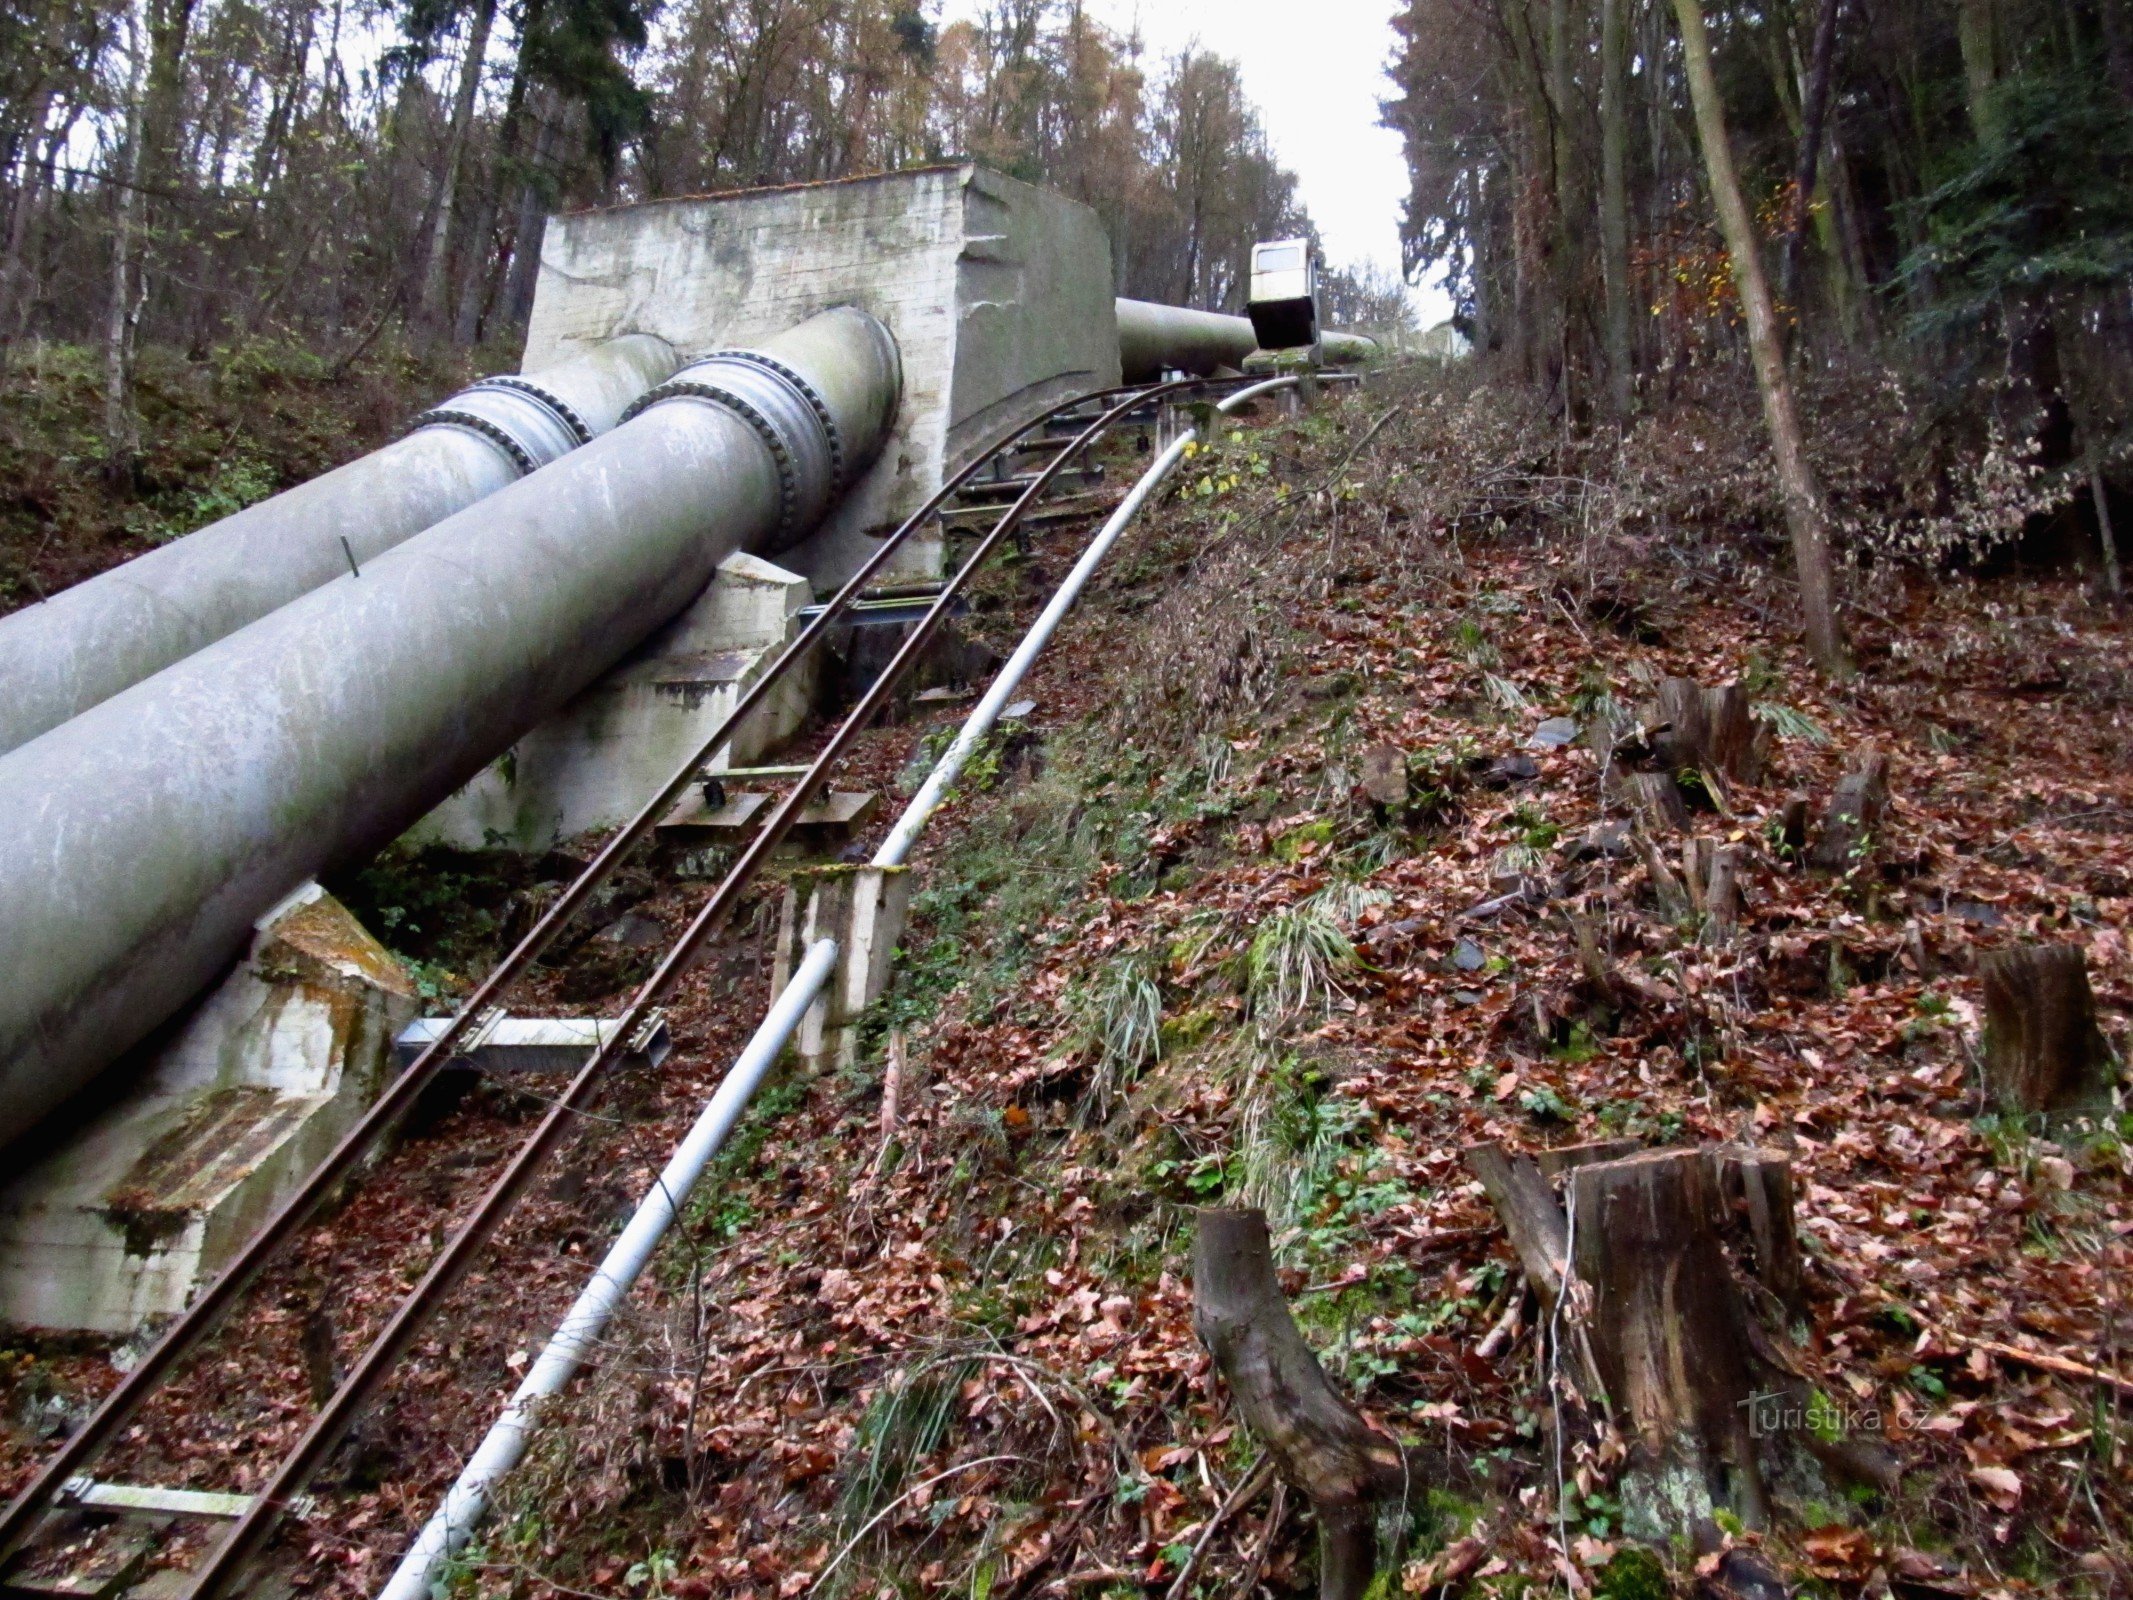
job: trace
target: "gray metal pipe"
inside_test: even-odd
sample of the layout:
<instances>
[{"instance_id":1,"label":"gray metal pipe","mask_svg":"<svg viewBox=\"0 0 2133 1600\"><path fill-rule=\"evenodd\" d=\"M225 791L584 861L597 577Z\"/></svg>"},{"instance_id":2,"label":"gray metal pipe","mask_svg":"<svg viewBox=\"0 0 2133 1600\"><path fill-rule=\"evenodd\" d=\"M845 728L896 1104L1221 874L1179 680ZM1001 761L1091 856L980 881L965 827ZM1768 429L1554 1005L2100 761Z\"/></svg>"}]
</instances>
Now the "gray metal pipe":
<instances>
[{"instance_id":1,"label":"gray metal pipe","mask_svg":"<svg viewBox=\"0 0 2133 1600\"><path fill-rule=\"evenodd\" d=\"M775 551L795 539L880 448L899 401L901 377L895 342L874 318L848 308L826 313L752 351L718 354L685 368L610 433L229 636L2 757L0 761L0 1131L0 1143L14 1139L177 1010L240 950L254 921L305 878L389 841L690 602L734 550Z\"/></svg>"},{"instance_id":2,"label":"gray metal pipe","mask_svg":"<svg viewBox=\"0 0 2133 1600\"><path fill-rule=\"evenodd\" d=\"M1149 382L1172 370L1207 377L1222 367L1239 368L1258 347L1256 335L1248 318L1121 298L1116 303L1123 382ZM1340 365L1359 363L1378 354L1376 342L1363 335L1329 332L1322 336L1321 351L1325 360Z\"/></svg>"},{"instance_id":3,"label":"gray metal pipe","mask_svg":"<svg viewBox=\"0 0 2133 1600\"><path fill-rule=\"evenodd\" d=\"M1171 370L1207 377L1221 367L1241 368L1243 361L1258 347L1255 334L1247 318L1120 298L1116 302L1123 382L1132 383L1150 381Z\"/></svg>"},{"instance_id":4,"label":"gray metal pipe","mask_svg":"<svg viewBox=\"0 0 2133 1600\"><path fill-rule=\"evenodd\" d=\"M0 753L10 750L349 571L351 562L366 565L411 536L611 429L627 406L674 372L679 358L664 339L638 333L534 374L485 379L416 419L407 437L0 620Z\"/></svg>"}]
</instances>

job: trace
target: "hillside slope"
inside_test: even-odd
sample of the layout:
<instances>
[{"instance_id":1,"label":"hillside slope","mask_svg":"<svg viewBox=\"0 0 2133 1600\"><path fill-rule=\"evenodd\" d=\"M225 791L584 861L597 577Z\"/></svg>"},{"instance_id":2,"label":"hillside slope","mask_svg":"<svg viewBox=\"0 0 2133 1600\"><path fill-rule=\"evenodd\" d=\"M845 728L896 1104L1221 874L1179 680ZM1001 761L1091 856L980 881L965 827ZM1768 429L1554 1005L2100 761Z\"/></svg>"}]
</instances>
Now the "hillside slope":
<instances>
[{"instance_id":1,"label":"hillside slope","mask_svg":"<svg viewBox=\"0 0 2133 1600\"><path fill-rule=\"evenodd\" d=\"M2081 946L2121 1059L2132 997L2133 778L2123 758L2133 687L2124 623L2063 578L1939 579L1886 561L1853 583L1862 679L1841 693L1815 681L1795 646L1787 581L1755 553L1774 520L1747 441L1713 411L1674 418L1674 443L1573 451L1514 398L1462 379L1358 397L1318 416L1244 432L1193 462L1177 497L1130 540L1033 685L1036 717L934 832L900 970L858 1074L782 1083L765 1097L603 1371L572 1399L463 1581L510 1593L1009 1595L1163 1592L1257 1455L1192 1331L1188 1267L1196 1204L1263 1206L1295 1312L1331 1372L1419 1466L1398 1562L1413 1593L1456 1575L1492 1594L1557 1583L1624 1596L1653 1592L1649 1565L1620 1555L1619 1451L1554 1435L1513 1252L1462 1154L1484 1140L1524 1152L1618 1137L1661 1148L1740 1140L1790 1153L1806 1262L1805 1370L1869 1451L1861 1476L1781 1499L1765 1550L1783 1572L1844 1592L2101 1594L2127 1582L2128 1463L2123 1372L2131 1126L2120 1112L2050 1131L1989 1110L1979 1084L1980 954L2032 939ZM1641 857L1599 753L1669 676L1746 686L1773 744L1758 781L1690 788L1689 834L1737 851L1744 904L1732 935L1662 894L1680 839ZM1190 1590L1209 1596L1309 1588L1313 1539L1295 1498L1246 1505L1209 1545ZM1892 759L1890 814L1838 871L1809 871L1780 844L1787 796L1824 797L1867 741ZM1410 801L1372 800L1390 748L1404 760ZM1709 477L1649 470L1710 437ZM1674 1551L1666 1583L1722 1582L1693 1551ZM900 1060L895 1126L883 1128L883 1063Z\"/></svg>"}]
</instances>

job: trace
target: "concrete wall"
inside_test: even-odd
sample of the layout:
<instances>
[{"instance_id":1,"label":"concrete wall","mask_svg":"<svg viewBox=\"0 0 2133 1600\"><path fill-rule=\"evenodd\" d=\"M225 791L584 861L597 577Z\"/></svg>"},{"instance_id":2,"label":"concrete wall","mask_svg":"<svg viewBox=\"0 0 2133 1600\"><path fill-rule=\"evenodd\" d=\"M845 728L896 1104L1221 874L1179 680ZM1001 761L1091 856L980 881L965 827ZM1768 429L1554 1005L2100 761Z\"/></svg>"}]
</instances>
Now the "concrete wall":
<instances>
[{"instance_id":1,"label":"concrete wall","mask_svg":"<svg viewBox=\"0 0 2133 1600\"><path fill-rule=\"evenodd\" d=\"M871 541L907 516L990 435L1073 393L1117 383L1118 352L1108 239L1094 213L1079 203L966 164L827 183L629 206L557 217L547 230L524 364L529 371L623 332L658 332L688 356L772 334L832 305L854 304L883 319L900 344L906 387L896 429L877 462L817 535L778 559L822 586L842 578L871 548ZM939 544L929 539L907 546L897 576L931 576L938 570Z\"/></svg>"}]
</instances>

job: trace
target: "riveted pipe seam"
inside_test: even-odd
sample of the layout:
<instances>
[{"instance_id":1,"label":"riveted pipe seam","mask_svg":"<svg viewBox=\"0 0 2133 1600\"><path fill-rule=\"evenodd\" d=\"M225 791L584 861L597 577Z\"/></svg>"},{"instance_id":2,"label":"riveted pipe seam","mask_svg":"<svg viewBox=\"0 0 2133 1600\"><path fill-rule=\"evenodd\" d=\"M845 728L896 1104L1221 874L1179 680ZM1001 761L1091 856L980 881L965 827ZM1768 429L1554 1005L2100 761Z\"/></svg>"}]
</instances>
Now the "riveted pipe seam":
<instances>
[{"instance_id":1,"label":"riveted pipe seam","mask_svg":"<svg viewBox=\"0 0 2133 1600\"><path fill-rule=\"evenodd\" d=\"M414 419L408 431L449 425L469 429L502 449L524 475L545 466L590 440L591 434L582 421L553 395L532 382L483 379Z\"/></svg>"},{"instance_id":2,"label":"riveted pipe seam","mask_svg":"<svg viewBox=\"0 0 2133 1600\"><path fill-rule=\"evenodd\" d=\"M730 349L717 354L731 360L761 366L781 376L797 390L815 412L828 440L831 455L830 468L833 487L840 491L847 486L848 466L840 433L833 414L827 405L801 375L785 364L761 352L742 349Z\"/></svg>"},{"instance_id":3,"label":"riveted pipe seam","mask_svg":"<svg viewBox=\"0 0 2133 1600\"><path fill-rule=\"evenodd\" d=\"M572 431L578 444L590 443L595 434L582 417L561 397L533 380L520 376L504 374L485 379L477 386L528 393L553 410Z\"/></svg>"}]
</instances>

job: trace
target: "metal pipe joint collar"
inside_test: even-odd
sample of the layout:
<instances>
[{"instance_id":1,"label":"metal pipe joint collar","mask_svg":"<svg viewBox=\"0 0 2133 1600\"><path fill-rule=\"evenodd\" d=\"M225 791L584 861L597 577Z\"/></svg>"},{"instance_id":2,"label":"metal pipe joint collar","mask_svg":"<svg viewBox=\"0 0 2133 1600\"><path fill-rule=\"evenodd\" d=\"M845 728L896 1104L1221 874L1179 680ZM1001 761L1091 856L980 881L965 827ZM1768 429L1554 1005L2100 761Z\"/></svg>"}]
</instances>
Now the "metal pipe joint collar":
<instances>
[{"instance_id":1,"label":"metal pipe joint collar","mask_svg":"<svg viewBox=\"0 0 2133 1600\"><path fill-rule=\"evenodd\" d=\"M594 434L577 412L553 391L526 377L503 375L482 379L412 420L410 432L430 427L451 426L471 431L499 447L524 475L536 471L591 440Z\"/></svg>"},{"instance_id":2,"label":"metal pipe joint collar","mask_svg":"<svg viewBox=\"0 0 2133 1600\"><path fill-rule=\"evenodd\" d=\"M684 366L674 377L642 396L623 414L625 421L650 407L671 400L688 399L715 404L735 413L761 438L775 462L780 484L779 534L786 538L814 525L846 483L848 453L833 413L816 389L796 369L761 351L737 348L716 352Z\"/></svg>"}]
</instances>

